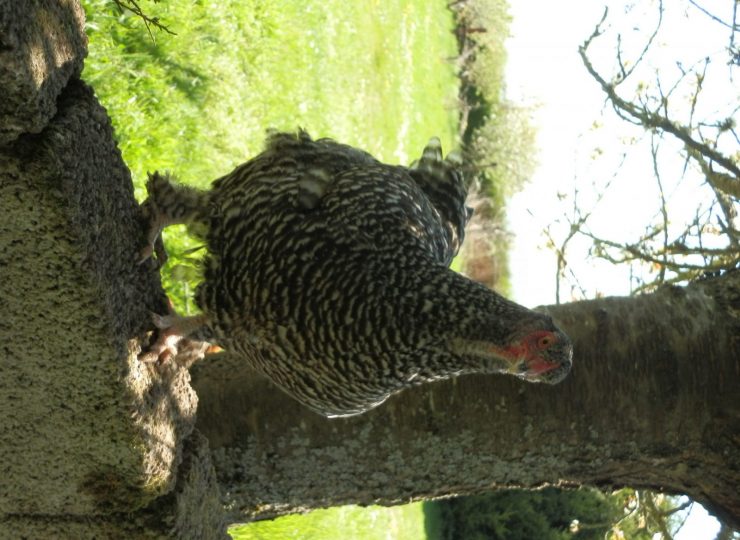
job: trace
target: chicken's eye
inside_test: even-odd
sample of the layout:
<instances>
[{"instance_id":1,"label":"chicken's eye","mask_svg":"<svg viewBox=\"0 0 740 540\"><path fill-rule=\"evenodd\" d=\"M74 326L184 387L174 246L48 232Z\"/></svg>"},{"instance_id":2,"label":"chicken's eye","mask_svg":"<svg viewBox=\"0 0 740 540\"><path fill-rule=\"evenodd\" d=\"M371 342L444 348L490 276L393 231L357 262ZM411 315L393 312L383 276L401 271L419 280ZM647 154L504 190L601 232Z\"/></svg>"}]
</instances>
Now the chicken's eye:
<instances>
[{"instance_id":1,"label":"chicken's eye","mask_svg":"<svg viewBox=\"0 0 740 540\"><path fill-rule=\"evenodd\" d=\"M554 341L554 337L550 335L547 335L540 338L539 337L538 344L539 348L542 349L549 347Z\"/></svg>"}]
</instances>

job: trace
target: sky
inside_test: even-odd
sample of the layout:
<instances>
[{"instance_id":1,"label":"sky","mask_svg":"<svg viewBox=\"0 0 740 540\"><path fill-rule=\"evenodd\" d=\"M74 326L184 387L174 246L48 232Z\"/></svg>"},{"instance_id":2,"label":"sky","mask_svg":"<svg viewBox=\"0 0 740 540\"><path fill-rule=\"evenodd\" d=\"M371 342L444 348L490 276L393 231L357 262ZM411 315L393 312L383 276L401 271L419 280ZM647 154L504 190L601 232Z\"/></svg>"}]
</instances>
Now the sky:
<instances>
[{"instance_id":1,"label":"sky","mask_svg":"<svg viewBox=\"0 0 740 540\"><path fill-rule=\"evenodd\" d=\"M628 160L619 169L624 139L633 143L637 133L616 118L605 105L604 96L597 83L587 73L578 54L578 47L592 32L604 12L604 3L588 0L570 0L564 3L540 0L533 2L511 2L512 35L507 44L507 97L512 101L534 106L533 119L538 131L538 166L530 183L507 204L509 227L514 236L510 253L510 269L513 299L529 307L555 303L556 258L543 231L549 226L555 240L564 238L570 228L564 217L572 213L575 192L579 206L595 210L588 227L602 236L617 240L633 238L656 219L658 192L652 172L652 162L646 140L639 141L630 151ZM631 288L630 270L590 259L587 254L591 244L587 239L575 238L567 251L569 266L576 277L561 287L561 301L567 302L597 295L627 295ZM720 49L727 43L728 35L720 35L702 14L695 12L688 16L665 17L663 27L672 40L659 39L655 42L667 63L660 75L672 76L677 55L688 57L705 54L707 49ZM676 222L696 210L697 203L704 195L699 179L682 174L683 159L666 162L666 175L674 184L664 186ZM639 38L656 18L654 9L626 12L619 2L611 2L608 22L624 32L623 43L626 53L645 44ZM700 505L694 504L690 517L677 536L676 540L709 540L715 538L719 525ZM614 64L614 34L594 41L591 57L609 80ZM732 94L715 97L708 101L739 100L736 89ZM711 10L719 5L718 0L706 0L704 5Z\"/></svg>"}]
</instances>

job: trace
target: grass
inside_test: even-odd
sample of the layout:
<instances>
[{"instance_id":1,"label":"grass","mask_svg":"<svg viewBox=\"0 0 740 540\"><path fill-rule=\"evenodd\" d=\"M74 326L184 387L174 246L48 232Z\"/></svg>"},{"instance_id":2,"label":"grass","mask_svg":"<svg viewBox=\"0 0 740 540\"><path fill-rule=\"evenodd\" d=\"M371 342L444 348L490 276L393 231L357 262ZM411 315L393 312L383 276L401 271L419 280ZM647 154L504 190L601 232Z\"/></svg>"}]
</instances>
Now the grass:
<instances>
[{"instance_id":1,"label":"grass","mask_svg":"<svg viewBox=\"0 0 740 540\"><path fill-rule=\"evenodd\" d=\"M439 135L447 149L453 144L457 128L456 98L458 82L449 58L456 53L451 14L441 5L419 1L356 1L329 0L324 2L208 0L159 3L149 9L178 34L174 36L158 32L153 44L141 20L131 15L118 15L107 0L85 0L91 52L82 77L91 83L112 117L124 158L132 171L140 197L146 170L172 168L187 182L204 186L259 151L267 128L293 130L301 126L318 136L329 136L366 149L385 161L406 163L417 156L430 136Z\"/></svg>"},{"instance_id":2,"label":"grass","mask_svg":"<svg viewBox=\"0 0 740 540\"><path fill-rule=\"evenodd\" d=\"M89 54L83 74L112 118L119 146L133 177L137 199L144 200L146 171L171 170L184 183L203 187L261 151L266 129L293 130L301 126L315 136L327 136L365 149L386 162L407 164L418 156L429 138L437 134L447 150L456 146L458 79L449 58L456 54L452 14L440 3L398 0L390 1L187 0L157 3L139 3L149 16L156 16L177 35L154 31L154 43L140 18L118 11L109 0L83 0L88 20ZM198 254L187 254L196 245L179 226L166 230L164 240L171 257L163 272L163 283L179 312L191 313L188 297L197 278Z\"/></svg>"},{"instance_id":3,"label":"grass","mask_svg":"<svg viewBox=\"0 0 740 540\"><path fill-rule=\"evenodd\" d=\"M407 505L392 507L373 506L369 507L347 506L313 511L307 514L286 516L275 520L258 522L242 526L233 527L228 531L234 540L270 540L274 539L309 540L417 540L426 538L424 518L423 503L413 503Z\"/></svg>"}]
</instances>

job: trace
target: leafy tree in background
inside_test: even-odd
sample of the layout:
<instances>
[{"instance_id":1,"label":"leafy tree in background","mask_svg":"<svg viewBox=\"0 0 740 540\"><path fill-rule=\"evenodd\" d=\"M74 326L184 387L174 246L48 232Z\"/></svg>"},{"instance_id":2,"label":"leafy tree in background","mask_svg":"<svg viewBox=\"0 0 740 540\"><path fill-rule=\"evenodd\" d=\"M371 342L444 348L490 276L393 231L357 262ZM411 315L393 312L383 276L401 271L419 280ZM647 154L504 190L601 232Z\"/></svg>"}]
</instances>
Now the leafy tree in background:
<instances>
[{"instance_id":1,"label":"leafy tree in background","mask_svg":"<svg viewBox=\"0 0 740 540\"><path fill-rule=\"evenodd\" d=\"M425 503L430 516L429 538L447 540L478 538L492 540L542 539L563 540L598 540L614 538L626 538L632 540L655 540L656 533L664 540L669 540L683 525L684 513L693 503L687 500L679 501L672 497L647 491L625 488L608 494L591 488L570 489L546 488L541 490L502 490L483 494Z\"/></svg>"},{"instance_id":2,"label":"leafy tree in background","mask_svg":"<svg viewBox=\"0 0 740 540\"><path fill-rule=\"evenodd\" d=\"M473 218L467 229L466 240L460 255L460 270L488 286L504 293L508 291L508 246L510 235L506 229L506 200L520 189L533 172L535 132L530 119L530 110L506 99L504 89L506 55L505 42L509 35L510 16L507 3L499 0L464 0L449 3L455 17L455 31L459 51L456 61L460 83L459 101L460 117L458 130L471 170L472 185L469 203L475 210Z\"/></svg>"},{"instance_id":3,"label":"leafy tree in background","mask_svg":"<svg viewBox=\"0 0 740 540\"><path fill-rule=\"evenodd\" d=\"M439 505L444 524L439 539L446 540L529 540L533 539L550 540L578 539L583 540L602 540L616 518L615 509L604 494L591 490L561 490L553 488L547 488L538 491L518 490L506 490L425 504Z\"/></svg>"}]
</instances>

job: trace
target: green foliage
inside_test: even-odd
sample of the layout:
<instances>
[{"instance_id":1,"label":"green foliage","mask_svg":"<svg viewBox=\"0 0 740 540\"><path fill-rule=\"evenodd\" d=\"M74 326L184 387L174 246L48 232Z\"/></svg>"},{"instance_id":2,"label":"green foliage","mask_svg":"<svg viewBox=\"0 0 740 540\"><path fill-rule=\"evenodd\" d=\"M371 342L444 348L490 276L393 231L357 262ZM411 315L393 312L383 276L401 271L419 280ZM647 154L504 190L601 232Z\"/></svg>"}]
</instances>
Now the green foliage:
<instances>
[{"instance_id":1,"label":"green foliage","mask_svg":"<svg viewBox=\"0 0 740 540\"><path fill-rule=\"evenodd\" d=\"M396 540L419 540L425 538L424 527L424 511L420 502L402 506L388 507L373 506L369 507L347 506L314 511L303 515L292 515L269 521L262 521L247 525L233 527L228 531L234 540L281 540L285 539L298 540L385 540L389 538Z\"/></svg>"},{"instance_id":2,"label":"green foliage","mask_svg":"<svg viewBox=\"0 0 740 540\"><path fill-rule=\"evenodd\" d=\"M520 190L533 174L536 163L535 157L537 153L535 148L536 132L531 120L529 110L506 101L490 104L489 112L485 122L471 134L469 145L469 153L481 172L480 179L482 190L501 203Z\"/></svg>"},{"instance_id":3,"label":"green foliage","mask_svg":"<svg viewBox=\"0 0 740 540\"><path fill-rule=\"evenodd\" d=\"M302 125L316 135L329 136L366 148L389 161L404 161L417 154L430 136L439 132L446 147L453 145L458 110L453 107L457 83L452 65L444 60L454 49L451 15L424 2L268 2L236 0L162 3L150 8L178 35L158 34L154 43L140 19L126 12L120 14L108 0L85 0L91 49L83 77L92 84L113 118L122 152L139 184L147 167L182 169L183 178L196 185L206 186L216 175L223 174L259 151L266 128L290 130Z\"/></svg>"},{"instance_id":4,"label":"green foliage","mask_svg":"<svg viewBox=\"0 0 740 540\"><path fill-rule=\"evenodd\" d=\"M487 268L479 277L497 281L485 283L504 293L509 289L507 259L509 236L506 232L505 209L507 199L521 189L534 171L536 151L535 146L536 133L530 118L530 111L507 100L505 93L506 40L509 35L509 6L507 0L467 0L451 3L455 15L459 50L461 119L459 130L478 196L487 199L491 204L476 205L476 230L484 232L490 253L476 255L474 264L460 266L465 271Z\"/></svg>"},{"instance_id":5,"label":"green foliage","mask_svg":"<svg viewBox=\"0 0 740 540\"><path fill-rule=\"evenodd\" d=\"M470 60L466 61L461 74L465 85L464 90L469 103L485 109L486 103L497 103L503 96L504 91L505 69L507 56L505 42L509 35L509 27L511 20L509 13L509 3L505 0L471 0L461 3L461 7L456 13L461 52L465 54L471 53Z\"/></svg>"},{"instance_id":6,"label":"green foliage","mask_svg":"<svg viewBox=\"0 0 740 540\"><path fill-rule=\"evenodd\" d=\"M209 0L157 3L137 2L149 18L155 17L177 35L153 30L154 42L142 18L117 7L112 0L83 0L88 20L89 54L82 77L93 87L112 118L119 146L132 174L138 200L144 199L146 171L172 170L182 182L203 187L260 151L266 128L292 130L302 126L315 136L328 136L363 148L390 163L407 163L416 158L430 136L439 135L445 148L455 147L458 111L455 104L458 84L453 65L447 60L455 51L452 15L440 6L422 1L319 1ZM163 271L165 285L177 309L186 310L186 294L195 283L172 276L192 274L197 268L197 254L184 255L199 244L174 227L163 235L172 260Z\"/></svg>"},{"instance_id":7,"label":"green foliage","mask_svg":"<svg viewBox=\"0 0 740 540\"><path fill-rule=\"evenodd\" d=\"M606 540L615 540L623 538L638 540L652 540L657 537L664 539L671 539L682 526L684 517L680 512L693 504L687 497L672 497L659 493L629 488L624 488L613 493L609 497L609 502L612 507L612 514L615 518L610 527Z\"/></svg>"},{"instance_id":8,"label":"green foliage","mask_svg":"<svg viewBox=\"0 0 740 540\"><path fill-rule=\"evenodd\" d=\"M425 503L425 511L441 513L442 530L430 531L441 540L529 540L535 538L543 540L601 540L610 526L613 510L605 496L594 490L559 490L552 487L537 491L519 490L504 490L473 496Z\"/></svg>"},{"instance_id":9,"label":"green foliage","mask_svg":"<svg viewBox=\"0 0 740 540\"><path fill-rule=\"evenodd\" d=\"M693 503L685 497L672 497L647 491L626 488L607 494L588 488L566 490L555 488L548 488L541 490L502 490L478 495L424 503L426 538L437 540L523 540L534 538L545 540L652 540L657 537L671 539L682 526L685 510Z\"/></svg>"},{"instance_id":10,"label":"green foliage","mask_svg":"<svg viewBox=\"0 0 740 540\"><path fill-rule=\"evenodd\" d=\"M520 189L532 174L535 166L534 155L535 133L528 110L507 100L505 94L506 40L509 36L510 15L508 2L504 0L471 0L464 3L456 16L462 56L469 56L461 75L462 88L461 92L467 112L462 135L468 151L468 156L478 170L482 191L493 198L495 203L502 205L507 198Z\"/></svg>"}]
</instances>

